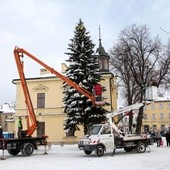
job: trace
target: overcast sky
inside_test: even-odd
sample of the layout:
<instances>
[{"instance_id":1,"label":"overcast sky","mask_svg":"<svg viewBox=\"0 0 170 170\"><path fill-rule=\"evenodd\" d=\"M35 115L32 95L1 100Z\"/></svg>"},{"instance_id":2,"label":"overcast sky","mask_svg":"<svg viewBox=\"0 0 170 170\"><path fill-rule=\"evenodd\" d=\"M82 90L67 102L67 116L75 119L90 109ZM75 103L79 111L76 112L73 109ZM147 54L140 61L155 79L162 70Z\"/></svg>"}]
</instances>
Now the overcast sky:
<instances>
[{"instance_id":1,"label":"overcast sky","mask_svg":"<svg viewBox=\"0 0 170 170\"><path fill-rule=\"evenodd\" d=\"M16 86L12 84L12 80L18 78L18 74L14 58L13 52L15 45L23 48L58 71L61 71L61 63L68 59L68 56L64 54L67 50L68 44L73 37L74 33L74 29L80 18L81 18L84 23L86 28L90 33L91 38L96 47L98 46L98 29L100 24L102 39L102 43L107 53L116 41L118 35L122 29L131 24L146 24L150 30L152 38L159 35L166 44L168 40L169 35L160 29L162 28L170 33L170 0L0 0L0 19L1 23L0 30L0 75L1 79L0 88L0 104L15 102L16 90ZM27 61L28 57L25 57L25 65L26 69L25 74L29 77L38 77L41 66L32 61Z\"/></svg>"}]
</instances>

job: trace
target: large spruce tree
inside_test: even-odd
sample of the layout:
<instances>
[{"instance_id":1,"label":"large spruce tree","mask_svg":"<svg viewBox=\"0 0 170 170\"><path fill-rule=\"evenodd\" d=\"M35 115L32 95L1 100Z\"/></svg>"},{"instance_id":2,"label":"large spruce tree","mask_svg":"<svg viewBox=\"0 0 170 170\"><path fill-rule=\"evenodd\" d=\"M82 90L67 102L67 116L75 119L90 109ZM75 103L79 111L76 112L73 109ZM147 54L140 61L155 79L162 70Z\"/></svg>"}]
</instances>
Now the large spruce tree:
<instances>
[{"instance_id":1,"label":"large spruce tree","mask_svg":"<svg viewBox=\"0 0 170 170\"><path fill-rule=\"evenodd\" d=\"M65 54L69 55L69 60L68 58L69 65L68 69L66 71L66 76L74 82L81 86L85 89L91 92L92 92L93 88L93 87L96 83L100 81L102 75L98 74L99 70L99 66L97 61L97 57L94 54L94 45L91 40L89 34L90 33L86 31L84 24L81 19L80 19L76 27L74 33L74 37L71 39L71 43L67 45L69 46L67 51L70 51ZM65 95L64 99L65 107L65 112L67 113L67 117L65 125L65 130L68 130L70 133L70 135L74 135L74 133L77 129L78 125L82 124L84 127L84 133L86 133L88 129L91 124L98 123L104 120L105 118L105 114L104 116L105 111L103 108L95 107L92 106L92 102L86 97L75 89L65 83L64 84L64 91Z\"/></svg>"}]
</instances>

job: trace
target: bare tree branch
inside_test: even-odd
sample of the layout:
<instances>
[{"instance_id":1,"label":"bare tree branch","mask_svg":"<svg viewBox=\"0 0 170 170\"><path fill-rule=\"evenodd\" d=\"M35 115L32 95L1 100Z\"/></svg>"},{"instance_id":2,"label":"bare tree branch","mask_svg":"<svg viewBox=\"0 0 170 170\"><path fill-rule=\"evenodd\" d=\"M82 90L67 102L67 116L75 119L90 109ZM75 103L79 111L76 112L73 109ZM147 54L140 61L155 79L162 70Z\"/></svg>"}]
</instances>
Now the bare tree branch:
<instances>
[{"instance_id":1,"label":"bare tree branch","mask_svg":"<svg viewBox=\"0 0 170 170\"><path fill-rule=\"evenodd\" d=\"M170 33L164 30L164 29L160 27L160 29L166 33L166 34L170 34Z\"/></svg>"},{"instance_id":2,"label":"bare tree branch","mask_svg":"<svg viewBox=\"0 0 170 170\"><path fill-rule=\"evenodd\" d=\"M153 81L158 86L164 82L170 82L170 78L168 78L170 74L170 42L167 47L167 51L165 53L164 47L159 40L158 35L155 39L151 39L150 36L149 29L144 25L140 25L138 26L134 24L128 27L121 31L118 39L118 43L111 48L111 65L113 66L113 70L119 75L122 85L125 89L124 92L124 96L127 98L128 104L132 104L132 103L137 101L141 102L144 100L144 96L146 87L153 84ZM142 124L143 112L143 108L141 108L137 120L137 133L140 133Z\"/></svg>"}]
</instances>

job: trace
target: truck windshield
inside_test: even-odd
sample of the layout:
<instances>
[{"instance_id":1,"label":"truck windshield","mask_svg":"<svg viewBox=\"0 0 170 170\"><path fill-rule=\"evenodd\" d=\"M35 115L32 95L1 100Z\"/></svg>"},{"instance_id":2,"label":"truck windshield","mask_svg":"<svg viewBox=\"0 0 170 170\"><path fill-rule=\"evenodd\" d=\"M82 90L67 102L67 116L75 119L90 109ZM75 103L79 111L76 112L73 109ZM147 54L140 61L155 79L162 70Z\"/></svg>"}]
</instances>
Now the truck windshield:
<instances>
[{"instance_id":1,"label":"truck windshield","mask_svg":"<svg viewBox=\"0 0 170 170\"><path fill-rule=\"evenodd\" d=\"M97 135L99 132L102 126L103 125L99 125L95 126L92 126L87 133L87 135Z\"/></svg>"}]
</instances>

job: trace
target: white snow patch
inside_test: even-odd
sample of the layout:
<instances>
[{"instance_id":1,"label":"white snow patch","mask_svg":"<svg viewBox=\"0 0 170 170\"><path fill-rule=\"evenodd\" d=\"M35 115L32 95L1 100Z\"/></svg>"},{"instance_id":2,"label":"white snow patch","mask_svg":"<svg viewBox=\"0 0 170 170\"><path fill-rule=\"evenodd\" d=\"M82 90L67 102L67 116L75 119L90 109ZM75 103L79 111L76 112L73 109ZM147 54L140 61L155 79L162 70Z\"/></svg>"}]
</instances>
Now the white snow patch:
<instances>
[{"instance_id":1,"label":"white snow patch","mask_svg":"<svg viewBox=\"0 0 170 170\"><path fill-rule=\"evenodd\" d=\"M97 157L94 152L90 155L85 155L83 151L78 149L77 145L64 145L63 147L59 145L52 145L51 148L48 148L48 155L43 155L44 149L41 147L30 156L29 157L25 157L20 154L16 156L10 156L5 150L6 160L0 160L0 169L7 170L28 170L32 169L47 170L47 169L52 170L101 170L105 169L108 170L128 170L126 169L133 170L170 170L170 147L166 147L164 140L164 146L157 148L155 144L150 146L151 151L140 154L135 152L127 153L122 149L117 149L114 156L111 156L112 150L108 151L101 157ZM2 151L0 149L0 155L2 155Z\"/></svg>"}]
</instances>

